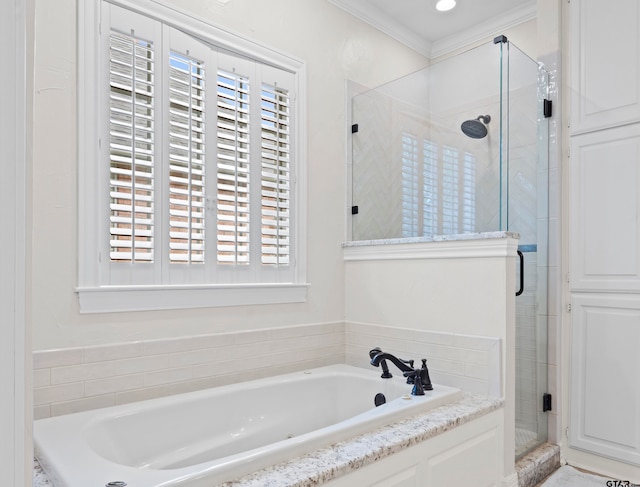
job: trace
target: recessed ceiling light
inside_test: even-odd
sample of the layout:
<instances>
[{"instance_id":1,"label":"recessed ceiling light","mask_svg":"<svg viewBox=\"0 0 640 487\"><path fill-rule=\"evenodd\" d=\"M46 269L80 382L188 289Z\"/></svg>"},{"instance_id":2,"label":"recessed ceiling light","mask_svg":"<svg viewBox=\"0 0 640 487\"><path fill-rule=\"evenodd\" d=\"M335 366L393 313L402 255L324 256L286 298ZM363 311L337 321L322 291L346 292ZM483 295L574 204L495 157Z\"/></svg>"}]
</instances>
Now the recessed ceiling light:
<instances>
[{"instance_id":1,"label":"recessed ceiling light","mask_svg":"<svg viewBox=\"0 0 640 487\"><path fill-rule=\"evenodd\" d=\"M436 4L436 9L439 11L447 11L453 9L456 5L456 1L454 0L439 0Z\"/></svg>"}]
</instances>

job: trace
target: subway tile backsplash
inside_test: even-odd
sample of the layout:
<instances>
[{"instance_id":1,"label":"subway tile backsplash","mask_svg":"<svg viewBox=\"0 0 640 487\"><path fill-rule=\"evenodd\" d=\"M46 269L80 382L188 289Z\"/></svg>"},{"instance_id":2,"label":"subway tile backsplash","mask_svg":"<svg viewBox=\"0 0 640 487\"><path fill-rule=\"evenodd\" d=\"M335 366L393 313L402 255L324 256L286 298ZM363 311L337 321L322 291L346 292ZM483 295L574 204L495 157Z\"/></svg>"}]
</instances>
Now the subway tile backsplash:
<instances>
[{"instance_id":1,"label":"subway tile backsplash","mask_svg":"<svg viewBox=\"0 0 640 487\"><path fill-rule=\"evenodd\" d=\"M369 367L368 350L379 345L386 351L413 359L427 358L433 382L457 387L480 394L500 395L500 339L476 337L353 323L326 323L241 332L133 342L34 352L34 415L36 419L154 398L338 363Z\"/></svg>"},{"instance_id":2,"label":"subway tile backsplash","mask_svg":"<svg viewBox=\"0 0 640 487\"><path fill-rule=\"evenodd\" d=\"M166 339L146 340L125 343L33 352L35 419L143 400L304 369L344 362L344 323L328 323L261 330Z\"/></svg>"},{"instance_id":3,"label":"subway tile backsplash","mask_svg":"<svg viewBox=\"0 0 640 487\"><path fill-rule=\"evenodd\" d=\"M486 395L501 396L501 340L497 338L426 331L358 323L345 323L345 359L348 364L365 367L369 366L368 350L376 346L403 359L414 359L417 366L422 358L426 358L432 382L460 388L469 392Z\"/></svg>"}]
</instances>

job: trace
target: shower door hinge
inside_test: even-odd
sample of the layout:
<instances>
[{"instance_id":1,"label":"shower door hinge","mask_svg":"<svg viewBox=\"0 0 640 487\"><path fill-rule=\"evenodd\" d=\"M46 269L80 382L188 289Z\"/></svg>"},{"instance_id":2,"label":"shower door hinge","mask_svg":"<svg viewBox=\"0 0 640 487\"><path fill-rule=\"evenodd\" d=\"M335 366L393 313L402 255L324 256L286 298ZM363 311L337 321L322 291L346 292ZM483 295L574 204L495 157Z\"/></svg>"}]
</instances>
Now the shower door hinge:
<instances>
[{"instance_id":1,"label":"shower door hinge","mask_svg":"<svg viewBox=\"0 0 640 487\"><path fill-rule=\"evenodd\" d=\"M552 115L552 100L547 99L543 99L543 113L545 118L550 118Z\"/></svg>"},{"instance_id":2,"label":"shower door hinge","mask_svg":"<svg viewBox=\"0 0 640 487\"><path fill-rule=\"evenodd\" d=\"M354 215L358 214L359 210L358 206L356 205L355 205L351 207L351 214Z\"/></svg>"},{"instance_id":3,"label":"shower door hinge","mask_svg":"<svg viewBox=\"0 0 640 487\"><path fill-rule=\"evenodd\" d=\"M543 396L543 412L547 412L552 410L552 395L549 393L544 393Z\"/></svg>"},{"instance_id":4,"label":"shower door hinge","mask_svg":"<svg viewBox=\"0 0 640 487\"><path fill-rule=\"evenodd\" d=\"M357 123L356 124L352 124L351 129L351 133L357 133L359 129L359 127Z\"/></svg>"}]
</instances>

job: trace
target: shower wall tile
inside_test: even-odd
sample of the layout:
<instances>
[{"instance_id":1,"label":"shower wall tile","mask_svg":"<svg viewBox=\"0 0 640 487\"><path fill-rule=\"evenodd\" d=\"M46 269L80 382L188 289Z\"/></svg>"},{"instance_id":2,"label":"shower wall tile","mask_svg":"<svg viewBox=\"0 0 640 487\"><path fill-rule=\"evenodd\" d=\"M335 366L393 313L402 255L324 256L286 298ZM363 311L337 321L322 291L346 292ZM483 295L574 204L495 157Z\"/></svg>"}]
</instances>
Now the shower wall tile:
<instances>
[{"instance_id":1,"label":"shower wall tile","mask_svg":"<svg viewBox=\"0 0 640 487\"><path fill-rule=\"evenodd\" d=\"M272 329L165 339L145 340L125 343L56 350L34 351L34 415L36 419L186 392L288 372L344 362L344 323L326 323Z\"/></svg>"},{"instance_id":2,"label":"shower wall tile","mask_svg":"<svg viewBox=\"0 0 640 487\"><path fill-rule=\"evenodd\" d=\"M561 318L557 316L550 316L548 323L548 338L549 336L548 345L548 363L551 365L559 365L558 354L558 346L561 342L560 329L561 331Z\"/></svg>"}]
</instances>

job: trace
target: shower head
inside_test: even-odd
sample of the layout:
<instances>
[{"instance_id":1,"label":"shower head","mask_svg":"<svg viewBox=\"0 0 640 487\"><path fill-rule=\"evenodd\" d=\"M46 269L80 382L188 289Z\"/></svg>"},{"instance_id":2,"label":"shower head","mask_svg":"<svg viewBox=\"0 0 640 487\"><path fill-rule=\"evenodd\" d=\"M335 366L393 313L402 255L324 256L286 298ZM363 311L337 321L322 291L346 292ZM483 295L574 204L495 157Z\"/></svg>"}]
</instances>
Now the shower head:
<instances>
[{"instance_id":1,"label":"shower head","mask_svg":"<svg viewBox=\"0 0 640 487\"><path fill-rule=\"evenodd\" d=\"M490 115L480 115L474 120L468 120L462 123L461 128L464 134L472 138L478 139L483 138L487 135L488 131L486 125L490 122L491 118Z\"/></svg>"}]
</instances>

